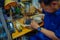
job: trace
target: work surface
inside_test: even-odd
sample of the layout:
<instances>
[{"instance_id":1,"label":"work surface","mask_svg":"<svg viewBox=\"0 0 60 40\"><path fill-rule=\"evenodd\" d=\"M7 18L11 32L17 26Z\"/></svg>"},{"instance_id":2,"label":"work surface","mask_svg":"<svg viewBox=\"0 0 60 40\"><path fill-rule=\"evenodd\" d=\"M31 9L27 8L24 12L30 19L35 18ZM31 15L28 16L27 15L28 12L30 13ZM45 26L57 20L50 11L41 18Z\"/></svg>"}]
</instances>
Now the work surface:
<instances>
[{"instance_id":1,"label":"work surface","mask_svg":"<svg viewBox=\"0 0 60 40\"><path fill-rule=\"evenodd\" d=\"M33 31L31 29L24 27L21 32L17 32L19 31L17 29L16 32L12 34L12 38L14 39L23 35L27 33ZM23 24L24 23L24 19L22 18L23 19L19 19L18 21ZM14 22L14 28L16 25L15 24L17 23Z\"/></svg>"},{"instance_id":2,"label":"work surface","mask_svg":"<svg viewBox=\"0 0 60 40\"><path fill-rule=\"evenodd\" d=\"M19 31L17 29L16 32L12 34L12 38L14 39L18 37L22 37L21 36L32 31L32 29L31 29L24 27L21 32L17 32ZM23 24L24 23L24 19L22 18L23 19L19 19L18 21ZM17 23L14 22L14 28L16 25L15 24ZM40 26L44 25L42 24L44 23L40 24Z\"/></svg>"}]
</instances>

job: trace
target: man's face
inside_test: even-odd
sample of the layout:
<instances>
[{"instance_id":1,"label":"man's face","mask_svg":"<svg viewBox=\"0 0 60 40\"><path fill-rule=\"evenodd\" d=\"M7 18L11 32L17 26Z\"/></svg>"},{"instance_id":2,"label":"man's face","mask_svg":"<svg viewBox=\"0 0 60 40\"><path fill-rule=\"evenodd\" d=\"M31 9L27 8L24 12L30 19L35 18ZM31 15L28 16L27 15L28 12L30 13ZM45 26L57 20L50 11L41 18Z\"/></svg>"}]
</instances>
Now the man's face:
<instances>
[{"instance_id":1,"label":"man's face","mask_svg":"<svg viewBox=\"0 0 60 40\"><path fill-rule=\"evenodd\" d=\"M50 8L57 9L58 7L58 2L57 1L53 1L50 6L52 7Z\"/></svg>"},{"instance_id":2,"label":"man's face","mask_svg":"<svg viewBox=\"0 0 60 40\"><path fill-rule=\"evenodd\" d=\"M52 13L56 11L58 7L58 2L57 1L53 1L52 3L51 1L51 4L47 6L46 6L42 1L41 6L45 11Z\"/></svg>"}]
</instances>

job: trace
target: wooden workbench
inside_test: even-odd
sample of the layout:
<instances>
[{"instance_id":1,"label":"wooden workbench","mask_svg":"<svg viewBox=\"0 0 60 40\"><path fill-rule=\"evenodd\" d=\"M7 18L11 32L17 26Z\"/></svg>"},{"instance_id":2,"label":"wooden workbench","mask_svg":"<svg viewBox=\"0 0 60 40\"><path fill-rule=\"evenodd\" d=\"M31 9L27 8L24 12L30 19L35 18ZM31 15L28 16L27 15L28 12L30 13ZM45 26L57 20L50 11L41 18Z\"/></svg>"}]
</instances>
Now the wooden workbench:
<instances>
[{"instance_id":1,"label":"wooden workbench","mask_svg":"<svg viewBox=\"0 0 60 40\"><path fill-rule=\"evenodd\" d=\"M22 36L23 35L32 31L33 30L28 28L24 28L23 27L22 32L18 32L16 29L16 32L12 34L12 38L14 39ZM24 23L24 19L23 18L17 21L21 22L19 23ZM42 23L40 26L42 26L44 24ZM15 24L15 23L14 22L14 24Z\"/></svg>"},{"instance_id":2,"label":"wooden workbench","mask_svg":"<svg viewBox=\"0 0 60 40\"><path fill-rule=\"evenodd\" d=\"M16 29L16 32L12 34L12 38L14 39L23 35L27 33L32 31L32 30L27 28L23 28L22 32L18 32Z\"/></svg>"},{"instance_id":3,"label":"wooden workbench","mask_svg":"<svg viewBox=\"0 0 60 40\"><path fill-rule=\"evenodd\" d=\"M23 35L27 33L32 31L32 30L28 28L24 28L23 27L22 32L18 32L18 30L16 30L16 32L12 34L12 38L14 39ZM22 19L18 20L20 23L23 23L24 21L23 17ZM14 25L15 27L15 22Z\"/></svg>"}]
</instances>

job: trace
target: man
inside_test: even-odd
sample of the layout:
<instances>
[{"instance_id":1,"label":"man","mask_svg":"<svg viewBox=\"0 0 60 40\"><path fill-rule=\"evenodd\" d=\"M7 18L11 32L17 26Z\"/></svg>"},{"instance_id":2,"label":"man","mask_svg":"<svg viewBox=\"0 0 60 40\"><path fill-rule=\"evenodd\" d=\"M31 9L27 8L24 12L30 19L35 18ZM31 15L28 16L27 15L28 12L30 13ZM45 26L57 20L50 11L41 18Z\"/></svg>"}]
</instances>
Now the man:
<instances>
[{"instance_id":1,"label":"man","mask_svg":"<svg viewBox=\"0 0 60 40\"><path fill-rule=\"evenodd\" d=\"M43 13L45 14L44 23L44 27L41 27L38 25L39 24L34 21L31 22L31 27L39 31L38 32L37 34L32 36L30 39L31 40L60 40L60 9L58 7L58 0L39 0L39 2L41 5L42 6L43 6ZM42 5L42 4L43 4L44 5Z\"/></svg>"}]
</instances>

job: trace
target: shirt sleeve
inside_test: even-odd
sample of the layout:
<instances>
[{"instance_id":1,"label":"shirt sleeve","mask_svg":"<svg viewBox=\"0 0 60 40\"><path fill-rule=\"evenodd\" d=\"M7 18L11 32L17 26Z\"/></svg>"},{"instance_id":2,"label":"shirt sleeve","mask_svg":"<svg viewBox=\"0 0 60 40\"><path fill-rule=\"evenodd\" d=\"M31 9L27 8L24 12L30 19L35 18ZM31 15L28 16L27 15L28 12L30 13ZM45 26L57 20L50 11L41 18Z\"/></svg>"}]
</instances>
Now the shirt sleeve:
<instances>
[{"instance_id":1,"label":"shirt sleeve","mask_svg":"<svg viewBox=\"0 0 60 40\"><path fill-rule=\"evenodd\" d=\"M60 28L56 30L54 31L56 32L54 32L56 36L56 37L60 38Z\"/></svg>"}]
</instances>

